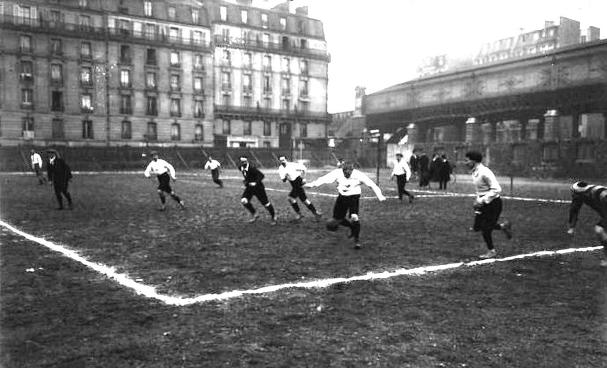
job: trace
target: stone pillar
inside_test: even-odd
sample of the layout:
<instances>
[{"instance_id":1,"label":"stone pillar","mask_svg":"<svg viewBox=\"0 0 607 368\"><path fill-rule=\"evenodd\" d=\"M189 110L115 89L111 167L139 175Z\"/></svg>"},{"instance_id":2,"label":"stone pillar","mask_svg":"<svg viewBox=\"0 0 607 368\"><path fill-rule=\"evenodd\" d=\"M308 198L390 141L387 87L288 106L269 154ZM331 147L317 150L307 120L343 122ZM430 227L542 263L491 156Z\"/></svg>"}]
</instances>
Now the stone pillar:
<instances>
[{"instance_id":1,"label":"stone pillar","mask_svg":"<svg viewBox=\"0 0 607 368\"><path fill-rule=\"evenodd\" d=\"M465 142L470 143L479 142L481 139L481 126L474 117L469 117L465 123Z\"/></svg>"},{"instance_id":2,"label":"stone pillar","mask_svg":"<svg viewBox=\"0 0 607 368\"><path fill-rule=\"evenodd\" d=\"M539 138L538 137L539 119L529 119L526 126L526 136L522 139L530 141L535 141Z\"/></svg>"},{"instance_id":3,"label":"stone pillar","mask_svg":"<svg viewBox=\"0 0 607 368\"><path fill-rule=\"evenodd\" d=\"M544 115L544 132L543 136L545 141L556 141L559 137L559 115L558 110L548 110Z\"/></svg>"},{"instance_id":4,"label":"stone pillar","mask_svg":"<svg viewBox=\"0 0 607 368\"><path fill-rule=\"evenodd\" d=\"M482 143L486 145L493 143L494 139L494 132L495 128L494 123L484 123L481 125L482 133Z\"/></svg>"},{"instance_id":5,"label":"stone pillar","mask_svg":"<svg viewBox=\"0 0 607 368\"><path fill-rule=\"evenodd\" d=\"M411 144L414 144L419 142L419 130L417 125L413 123L411 123L407 125L407 132L408 138L407 142Z\"/></svg>"}]
</instances>

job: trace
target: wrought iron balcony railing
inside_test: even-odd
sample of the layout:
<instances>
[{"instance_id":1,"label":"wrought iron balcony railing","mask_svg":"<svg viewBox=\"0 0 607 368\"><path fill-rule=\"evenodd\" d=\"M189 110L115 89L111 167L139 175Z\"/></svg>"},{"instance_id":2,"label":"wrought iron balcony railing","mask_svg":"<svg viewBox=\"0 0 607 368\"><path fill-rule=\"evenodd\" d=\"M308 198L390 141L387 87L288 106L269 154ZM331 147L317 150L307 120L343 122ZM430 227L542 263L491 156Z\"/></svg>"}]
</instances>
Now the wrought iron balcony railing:
<instances>
[{"instance_id":1,"label":"wrought iron balcony railing","mask_svg":"<svg viewBox=\"0 0 607 368\"><path fill-rule=\"evenodd\" d=\"M303 55L311 57L315 57L329 60L330 56L326 50L308 48L308 47L303 48L289 43L265 42L261 40L254 39L254 40L242 38L230 37L224 37L224 35L214 35L214 44L217 46L227 46L237 48L251 49L260 51L267 50L279 53L281 52L298 55Z\"/></svg>"},{"instance_id":2,"label":"wrought iron balcony railing","mask_svg":"<svg viewBox=\"0 0 607 368\"><path fill-rule=\"evenodd\" d=\"M188 37L173 37L155 30L153 32L145 31L135 31L131 29L119 28L110 28L98 27L90 25L48 20L44 19L9 15L5 14L0 16L0 25L3 27L11 27L20 30L30 32L39 32L51 34L60 34L68 36L78 33L83 33L92 38L102 39L106 37L115 38L122 42L156 42L164 44L170 44L178 46L187 46L193 48L210 48L210 42L204 39Z\"/></svg>"},{"instance_id":3,"label":"wrought iron balcony railing","mask_svg":"<svg viewBox=\"0 0 607 368\"><path fill-rule=\"evenodd\" d=\"M313 111L300 111L296 109L291 110L275 109L251 106L251 107L220 104L214 104L214 113L248 114L281 117L290 117L318 119L329 119L329 114L325 112Z\"/></svg>"}]
</instances>

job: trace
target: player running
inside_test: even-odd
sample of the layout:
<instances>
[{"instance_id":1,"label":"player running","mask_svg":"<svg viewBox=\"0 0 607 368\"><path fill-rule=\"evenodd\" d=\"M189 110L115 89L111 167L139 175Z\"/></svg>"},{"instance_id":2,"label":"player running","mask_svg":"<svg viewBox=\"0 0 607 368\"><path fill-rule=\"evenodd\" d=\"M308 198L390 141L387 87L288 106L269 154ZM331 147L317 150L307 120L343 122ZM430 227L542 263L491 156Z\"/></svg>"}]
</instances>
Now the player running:
<instances>
[{"instance_id":1,"label":"player running","mask_svg":"<svg viewBox=\"0 0 607 368\"><path fill-rule=\"evenodd\" d=\"M337 183L338 196L335 203L333 211L333 218L327 224L327 229L334 232L340 224L351 229L350 235L354 240L354 249L361 249L359 238L361 228L359 216L359 201L361 193L361 184L364 184L372 189L377 197L381 201L385 201L385 197L382 193L380 188L365 174L357 170L355 170L352 163L345 162L342 167L334 170L312 182L304 185L306 187L316 187L324 184ZM349 211L350 217L350 221L346 217Z\"/></svg>"},{"instance_id":2,"label":"player running","mask_svg":"<svg viewBox=\"0 0 607 368\"><path fill-rule=\"evenodd\" d=\"M288 162L284 155L279 157L280 164L278 170L279 177L284 182L289 181L292 188L288 196L288 200L296 215L296 220L300 220L302 217L297 201L298 197L314 215L318 218L322 215L317 211L315 207L307 197L304 187L303 188L304 182L303 176L305 175L306 169L305 165L293 162Z\"/></svg>"},{"instance_id":3,"label":"player running","mask_svg":"<svg viewBox=\"0 0 607 368\"><path fill-rule=\"evenodd\" d=\"M156 175L159 183L157 189L161 204L159 211L163 211L167 208L165 206L166 198L164 193L168 193L179 205L183 210L185 207L184 201L180 199L180 197L176 195L170 184L171 179L176 180L175 171L173 166L163 159L159 159L157 151L152 151L151 154L153 159L146 168L144 174L147 179L153 174Z\"/></svg>"}]
</instances>

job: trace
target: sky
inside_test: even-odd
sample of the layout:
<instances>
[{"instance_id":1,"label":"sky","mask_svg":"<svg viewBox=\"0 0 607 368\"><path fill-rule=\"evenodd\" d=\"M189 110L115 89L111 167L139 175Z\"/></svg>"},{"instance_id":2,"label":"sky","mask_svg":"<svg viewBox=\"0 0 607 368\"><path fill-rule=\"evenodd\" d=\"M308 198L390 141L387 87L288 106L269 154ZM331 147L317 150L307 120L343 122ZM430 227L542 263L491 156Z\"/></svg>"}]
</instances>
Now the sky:
<instances>
[{"instance_id":1,"label":"sky","mask_svg":"<svg viewBox=\"0 0 607 368\"><path fill-rule=\"evenodd\" d=\"M545 21L554 21L557 25L561 16L580 21L583 35L590 25L601 28L601 38L607 38L607 1L601 0L377 0L291 0L292 11L299 6L308 6L309 16L323 22L328 51L330 55L328 91L328 113L334 113L354 110L355 86L365 86L367 94L416 78L418 67L425 57L444 54L454 57L461 57L475 54L484 43L543 28ZM266 3L277 3L281 0L260 0Z\"/></svg>"}]
</instances>

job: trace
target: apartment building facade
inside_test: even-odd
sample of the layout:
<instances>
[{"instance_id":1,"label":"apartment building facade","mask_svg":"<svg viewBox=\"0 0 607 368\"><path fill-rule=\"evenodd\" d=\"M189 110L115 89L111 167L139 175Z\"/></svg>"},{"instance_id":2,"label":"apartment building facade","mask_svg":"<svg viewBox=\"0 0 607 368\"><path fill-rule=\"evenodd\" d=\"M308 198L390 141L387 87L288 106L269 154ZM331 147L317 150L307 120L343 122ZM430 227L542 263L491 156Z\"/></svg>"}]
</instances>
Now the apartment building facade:
<instances>
[{"instance_id":1,"label":"apartment building facade","mask_svg":"<svg viewBox=\"0 0 607 368\"><path fill-rule=\"evenodd\" d=\"M223 59L228 51L239 57L238 53L216 43L217 27L215 13L237 5L218 1L72 0L24 1L0 1L0 25L3 35L0 41L0 74L0 143L7 145L27 144L110 145L164 145L195 146L229 145L231 136L247 138L250 146L260 146L255 133L264 137L269 119L278 128L278 117L290 116L286 107L272 106L276 113L262 116L248 131L217 112L242 108L242 101L224 99L221 70L227 70ZM326 72L320 102L315 108L326 110ZM266 137L272 147L279 144L277 128ZM245 81L249 95L259 94L253 84ZM261 13L248 3L237 6L253 13ZM277 59L284 52L259 52ZM233 97L245 96L240 84ZM240 82L243 74L229 70L233 76L238 75ZM259 134L257 125L262 125L265 129ZM227 119L230 130L224 128ZM285 119L293 125L296 121Z\"/></svg>"}]
</instances>

